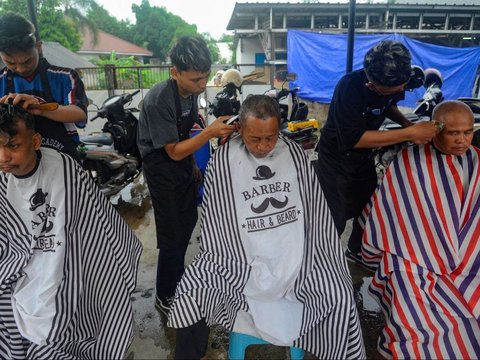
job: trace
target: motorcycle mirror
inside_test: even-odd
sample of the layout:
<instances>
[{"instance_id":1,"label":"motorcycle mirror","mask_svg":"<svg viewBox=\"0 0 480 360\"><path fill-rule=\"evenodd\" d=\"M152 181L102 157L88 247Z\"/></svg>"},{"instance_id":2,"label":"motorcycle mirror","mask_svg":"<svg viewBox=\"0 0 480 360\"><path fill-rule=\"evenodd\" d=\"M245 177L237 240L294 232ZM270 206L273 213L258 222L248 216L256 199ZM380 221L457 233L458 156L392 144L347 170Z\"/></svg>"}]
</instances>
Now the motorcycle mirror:
<instances>
[{"instance_id":1,"label":"motorcycle mirror","mask_svg":"<svg viewBox=\"0 0 480 360\"><path fill-rule=\"evenodd\" d=\"M405 90L410 91L411 91L424 85L425 79L425 74L423 70L420 66L414 65L412 65L411 70L411 75L409 80L405 87Z\"/></svg>"},{"instance_id":2,"label":"motorcycle mirror","mask_svg":"<svg viewBox=\"0 0 480 360\"><path fill-rule=\"evenodd\" d=\"M204 97L199 97L198 100L198 105L199 109L205 109L207 106L207 102Z\"/></svg>"},{"instance_id":3,"label":"motorcycle mirror","mask_svg":"<svg viewBox=\"0 0 480 360\"><path fill-rule=\"evenodd\" d=\"M295 73L287 73L286 76L286 81L296 81L297 79L297 74Z\"/></svg>"}]
</instances>

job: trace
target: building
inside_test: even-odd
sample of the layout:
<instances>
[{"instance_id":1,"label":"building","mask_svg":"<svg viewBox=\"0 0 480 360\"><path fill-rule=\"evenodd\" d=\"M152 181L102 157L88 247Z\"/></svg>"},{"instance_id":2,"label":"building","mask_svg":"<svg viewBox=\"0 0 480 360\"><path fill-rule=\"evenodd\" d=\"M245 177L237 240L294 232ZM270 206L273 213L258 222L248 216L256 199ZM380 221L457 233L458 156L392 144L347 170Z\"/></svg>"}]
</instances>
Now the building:
<instances>
[{"instance_id":1,"label":"building","mask_svg":"<svg viewBox=\"0 0 480 360\"><path fill-rule=\"evenodd\" d=\"M287 33L289 29L328 33L346 33L348 29L349 3L236 3L227 28L234 31L237 64L285 64L287 56ZM355 30L358 34L400 33L421 41L452 47L478 46L480 42L480 0L399 0L379 3L356 3Z\"/></svg>"},{"instance_id":2,"label":"building","mask_svg":"<svg viewBox=\"0 0 480 360\"><path fill-rule=\"evenodd\" d=\"M110 57L111 53L114 51L117 57L127 57L132 56L142 63L145 63L146 58L149 58L153 56L152 52L137 45L100 30L98 30L98 38L96 44L94 41L92 32L88 30L85 30L82 35L83 36L82 41L83 43L80 49L76 52L84 58L89 61L102 57Z\"/></svg>"}]
</instances>

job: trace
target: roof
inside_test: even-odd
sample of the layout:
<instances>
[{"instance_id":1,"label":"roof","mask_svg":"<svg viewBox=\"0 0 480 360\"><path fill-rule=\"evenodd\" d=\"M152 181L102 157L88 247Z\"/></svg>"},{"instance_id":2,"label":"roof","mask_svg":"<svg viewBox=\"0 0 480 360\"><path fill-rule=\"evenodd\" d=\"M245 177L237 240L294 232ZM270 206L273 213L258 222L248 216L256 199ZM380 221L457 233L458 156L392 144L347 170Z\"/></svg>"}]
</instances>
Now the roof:
<instances>
[{"instance_id":1,"label":"roof","mask_svg":"<svg viewBox=\"0 0 480 360\"><path fill-rule=\"evenodd\" d=\"M113 50L117 55L132 56L153 56L152 52L137 45L105 32L101 30L98 30L98 40L97 44L94 44L93 39L93 35L91 31L85 30L82 35L83 37L83 43L78 53L81 54L110 54Z\"/></svg>"},{"instance_id":2,"label":"roof","mask_svg":"<svg viewBox=\"0 0 480 360\"><path fill-rule=\"evenodd\" d=\"M92 67L96 65L94 65L77 54L66 48L57 42L43 42L42 47L43 51L43 55L51 64L61 66L68 67L73 69L87 67Z\"/></svg>"},{"instance_id":3,"label":"roof","mask_svg":"<svg viewBox=\"0 0 480 360\"><path fill-rule=\"evenodd\" d=\"M292 15L306 15L315 13L330 12L347 12L349 9L349 2L345 0L334 2L313 2L309 3L293 2L236 2L226 30L235 30L245 25L241 22L248 17L257 16L264 16L269 14L271 9L275 12ZM480 0L397 0L391 4L386 3L386 1L376 0L369 2L357 0L356 5L357 11L361 10L376 9L397 9L414 11L435 9L436 10L447 10L451 13L456 12L461 12L478 11Z\"/></svg>"},{"instance_id":4,"label":"roof","mask_svg":"<svg viewBox=\"0 0 480 360\"><path fill-rule=\"evenodd\" d=\"M95 65L73 52L63 46L57 42L50 42L42 41L42 48L43 56L53 65L71 68L73 69L89 67L94 67ZM4 63L0 60L0 67L4 68Z\"/></svg>"}]
</instances>

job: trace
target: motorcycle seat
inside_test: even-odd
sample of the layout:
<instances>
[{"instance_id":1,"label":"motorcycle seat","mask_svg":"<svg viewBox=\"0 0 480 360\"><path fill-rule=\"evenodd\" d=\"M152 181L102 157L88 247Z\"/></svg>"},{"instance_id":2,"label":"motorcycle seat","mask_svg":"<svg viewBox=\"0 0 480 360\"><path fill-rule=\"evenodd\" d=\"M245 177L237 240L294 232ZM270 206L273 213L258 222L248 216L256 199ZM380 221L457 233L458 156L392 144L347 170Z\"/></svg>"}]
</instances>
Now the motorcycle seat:
<instances>
[{"instance_id":1,"label":"motorcycle seat","mask_svg":"<svg viewBox=\"0 0 480 360\"><path fill-rule=\"evenodd\" d=\"M95 134L84 135L80 136L80 141L85 144L91 144L108 145L112 145L114 141L112 135L109 133L93 133Z\"/></svg>"}]
</instances>

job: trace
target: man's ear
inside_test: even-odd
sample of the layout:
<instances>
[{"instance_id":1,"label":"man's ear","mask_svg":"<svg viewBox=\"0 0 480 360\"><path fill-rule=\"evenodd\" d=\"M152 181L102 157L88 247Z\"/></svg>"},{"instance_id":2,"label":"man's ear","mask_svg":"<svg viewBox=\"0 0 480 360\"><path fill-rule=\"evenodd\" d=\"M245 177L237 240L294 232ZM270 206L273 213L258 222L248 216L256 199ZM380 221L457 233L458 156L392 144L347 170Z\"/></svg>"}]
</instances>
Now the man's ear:
<instances>
[{"instance_id":1,"label":"man's ear","mask_svg":"<svg viewBox=\"0 0 480 360\"><path fill-rule=\"evenodd\" d=\"M178 69L177 71L176 67L172 67L170 70L171 77L176 80L176 78L178 74Z\"/></svg>"},{"instance_id":2,"label":"man's ear","mask_svg":"<svg viewBox=\"0 0 480 360\"><path fill-rule=\"evenodd\" d=\"M41 137L40 133L36 132L35 133L32 138L34 147L35 150L39 150L41 145Z\"/></svg>"}]
</instances>

